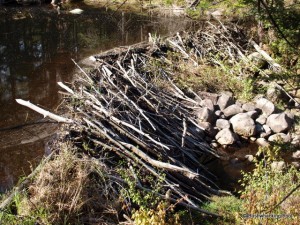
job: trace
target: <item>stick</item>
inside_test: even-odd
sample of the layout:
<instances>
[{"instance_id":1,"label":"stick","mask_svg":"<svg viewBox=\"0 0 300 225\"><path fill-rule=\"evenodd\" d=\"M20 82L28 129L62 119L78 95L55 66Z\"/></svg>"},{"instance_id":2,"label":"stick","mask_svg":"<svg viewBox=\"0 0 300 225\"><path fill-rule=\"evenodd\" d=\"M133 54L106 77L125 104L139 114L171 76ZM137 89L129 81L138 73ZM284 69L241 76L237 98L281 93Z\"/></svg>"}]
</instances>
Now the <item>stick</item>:
<instances>
[{"instance_id":1,"label":"stick","mask_svg":"<svg viewBox=\"0 0 300 225\"><path fill-rule=\"evenodd\" d=\"M44 118L48 116L50 118L58 122L67 123L73 123L75 122L71 119L65 118L54 114L39 107L33 104L28 101L27 101L20 99L16 99L17 103L18 103L31 109L43 115L44 117Z\"/></svg>"}]
</instances>

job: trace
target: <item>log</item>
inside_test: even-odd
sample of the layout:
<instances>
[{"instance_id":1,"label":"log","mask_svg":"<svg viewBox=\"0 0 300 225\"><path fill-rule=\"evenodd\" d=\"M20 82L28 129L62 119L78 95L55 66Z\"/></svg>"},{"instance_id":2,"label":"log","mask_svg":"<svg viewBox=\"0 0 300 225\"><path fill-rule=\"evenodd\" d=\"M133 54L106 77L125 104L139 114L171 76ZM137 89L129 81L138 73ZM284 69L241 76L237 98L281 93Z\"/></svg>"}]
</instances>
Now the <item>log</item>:
<instances>
[{"instance_id":1,"label":"log","mask_svg":"<svg viewBox=\"0 0 300 225\"><path fill-rule=\"evenodd\" d=\"M25 106L41 114L45 117L48 117L58 122L63 123L73 123L75 122L71 119L65 118L54 114L39 107L31 103L29 102L31 101L27 101L20 99L16 99L16 102L20 104L21 105Z\"/></svg>"}]
</instances>

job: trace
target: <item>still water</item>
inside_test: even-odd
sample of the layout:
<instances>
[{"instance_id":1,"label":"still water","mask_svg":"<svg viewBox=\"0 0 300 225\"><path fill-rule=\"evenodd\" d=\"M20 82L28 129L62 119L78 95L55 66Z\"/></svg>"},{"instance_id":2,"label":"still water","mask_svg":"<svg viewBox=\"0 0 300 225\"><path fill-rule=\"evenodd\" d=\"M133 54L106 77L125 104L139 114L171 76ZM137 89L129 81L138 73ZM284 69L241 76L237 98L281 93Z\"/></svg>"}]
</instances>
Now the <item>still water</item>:
<instances>
[{"instance_id":1,"label":"still water","mask_svg":"<svg viewBox=\"0 0 300 225\"><path fill-rule=\"evenodd\" d=\"M12 187L20 177L28 174L31 170L48 151L45 144L56 131L57 127L56 123L40 123L42 116L15 103L15 98L27 100L53 112L57 112L60 101L59 89L57 85L57 81L70 82L75 68L71 59L78 61L90 55L116 47L133 44L148 39L148 33L164 36L173 34L178 31L192 27L194 23L177 18L164 18L144 17L131 14L125 14L120 12L114 13L95 7L87 6L81 3L80 5L74 5L69 9L81 7L84 11L82 15L72 15L64 11L59 15L49 5L29 7L6 7L0 6L0 193Z\"/></svg>"}]
</instances>

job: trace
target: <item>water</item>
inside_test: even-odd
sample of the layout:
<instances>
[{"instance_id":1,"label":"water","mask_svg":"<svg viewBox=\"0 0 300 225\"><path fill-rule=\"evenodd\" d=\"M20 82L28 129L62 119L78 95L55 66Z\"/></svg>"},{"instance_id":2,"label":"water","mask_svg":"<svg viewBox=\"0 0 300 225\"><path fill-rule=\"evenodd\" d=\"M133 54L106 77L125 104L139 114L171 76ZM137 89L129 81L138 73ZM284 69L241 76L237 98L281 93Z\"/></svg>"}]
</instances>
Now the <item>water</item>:
<instances>
[{"instance_id":1,"label":"water","mask_svg":"<svg viewBox=\"0 0 300 225\"><path fill-rule=\"evenodd\" d=\"M80 15L72 15L63 11L61 15L47 5L31 7L6 7L0 6L0 192L4 192L17 182L21 176L27 175L47 151L44 145L56 131L57 127L56 123L37 123L43 121L42 116L16 103L14 99L19 98L29 100L33 103L56 113L60 100L58 81L71 82L75 67L71 59L78 61L90 55L119 46L128 45L147 40L149 33L165 36L173 34L177 31L194 26L191 22L181 19L144 17L131 14L114 13L80 4L72 7L79 7L84 9L84 13Z\"/></svg>"}]
</instances>

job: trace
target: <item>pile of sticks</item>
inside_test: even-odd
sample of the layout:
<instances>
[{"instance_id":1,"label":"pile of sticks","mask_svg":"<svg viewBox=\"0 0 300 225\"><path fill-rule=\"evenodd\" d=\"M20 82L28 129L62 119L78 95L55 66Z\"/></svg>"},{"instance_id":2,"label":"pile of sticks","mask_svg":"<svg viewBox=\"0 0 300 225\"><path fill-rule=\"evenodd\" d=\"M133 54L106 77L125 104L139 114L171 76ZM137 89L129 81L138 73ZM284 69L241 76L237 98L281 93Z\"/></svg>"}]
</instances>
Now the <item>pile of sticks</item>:
<instances>
[{"instance_id":1,"label":"pile of sticks","mask_svg":"<svg viewBox=\"0 0 300 225\"><path fill-rule=\"evenodd\" d=\"M201 37L210 35L194 36L183 38L178 34L161 44L152 42L131 48L121 49L117 51L110 51L94 57L96 68L87 74L76 62L82 74L74 81L74 85L72 89L61 83L58 84L65 90L67 105L73 118L67 119L53 115L49 112L39 112L58 121L72 124L68 128L70 132L69 138L78 146L92 156L106 160L108 165L116 165L119 160L125 160L127 164L143 171L143 174L149 174L160 179L163 173L163 187L158 195L185 206L199 210L208 214L214 214L200 209L199 204L214 195L228 193L219 189L215 182L216 177L207 170L205 166L206 162L219 157L216 151L210 148L205 139L205 130L197 124L194 111L200 107L199 103L192 97L201 98L192 92L193 97L187 95L173 83L168 69L161 67L154 71L151 65L154 57L157 62L166 63L167 51L178 52L182 55L183 60L191 60L196 66L198 58L211 53L207 46L212 39L207 37L201 48ZM149 184L133 174L137 187L149 190ZM18 102L30 107L28 102Z\"/></svg>"},{"instance_id":2,"label":"pile of sticks","mask_svg":"<svg viewBox=\"0 0 300 225\"><path fill-rule=\"evenodd\" d=\"M205 163L211 159L219 157L215 150L211 149L205 140L205 131L197 123L193 112L200 107L199 102L188 96L173 83L170 74L162 67L155 71L151 70L151 59L155 58L165 64L167 51L178 51L184 59L196 62L197 58L211 53L207 46L212 39L207 38L203 42L203 36L207 37L210 35L201 33L201 37L197 32L196 36L184 39L178 34L161 44L153 41L147 44L143 43L140 47L122 49L106 52L93 58L98 64L96 69L88 73L79 67L82 73L75 81L73 90L61 84L68 93L68 98L70 109L74 114L75 127L72 138L75 143L88 143L90 153L97 157L107 151L121 159L125 159L127 163L141 168L156 177L160 176L162 170L165 174L164 183L165 189L160 191L171 191L170 199L174 200L183 199L182 203L192 208L199 209L199 203L213 195L219 195L224 192L220 190L214 182L215 178L205 167ZM137 184L146 188L143 183L137 180ZM202 41L203 44L201 50L198 44ZM82 131L76 133L76 129ZM159 195L164 196L164 192Z\"/></svg>"}]
</instances>

